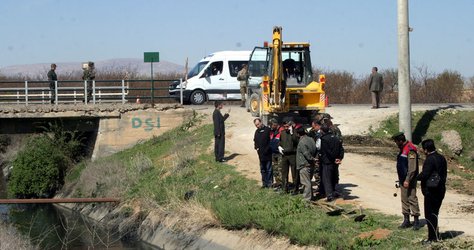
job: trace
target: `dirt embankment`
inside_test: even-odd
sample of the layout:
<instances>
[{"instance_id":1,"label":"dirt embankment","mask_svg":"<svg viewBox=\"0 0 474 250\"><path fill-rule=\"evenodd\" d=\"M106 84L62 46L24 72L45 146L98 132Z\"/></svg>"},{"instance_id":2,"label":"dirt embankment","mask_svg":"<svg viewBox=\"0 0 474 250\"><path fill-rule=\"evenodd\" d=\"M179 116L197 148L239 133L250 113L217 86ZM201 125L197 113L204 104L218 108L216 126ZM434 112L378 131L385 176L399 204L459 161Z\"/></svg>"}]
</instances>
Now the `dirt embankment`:
<instances>
[{"instance_id":1,"label":"dirt embankment","mask_svg":"<svg viewBox=\"0 0 474 250\"><path fill-rule=\"evenodd\" d=\"M334 122L340 125L343 135L355 135L346 139L348 143L346 156L340 169L340 187L345 197L336 201L341 203L348 202L363 207L377 210L386 214L401 215L400 198L394 196L396 175L394 167L394 161L390 159L396 150L386 141L369 141L364 137L359 137L374 127L389 115L398 112L396 108L389 107L372 111L369 106L331 106L327 111L335 118ZM157 246L168 248L231 249L309 249L290 244L286 238L275 238L259 230L227 231L214 226L216 222L214 217L206 211L200 211L199 215L206 214L197 220L191 203L175 214L170 214L164 211L155 211L145 214L139 212L127 217L124 213L124 207L107 208L103 207L99 209L90 205L76 209L100 221L110 221L114 223L126 233L128 229L135 234L129 237L138 237ZM235 166L237 170L249 178L261 181L258 163L257 155L253 147L253 136L255 129L252 117L242 108L231 106L230 118L226 122L226 155L229 160L227 164ZM474 204L473 197L459 194L449 189L442 207L440 215L440 231L465 235L474 236L474 214L463 207L467 204ZM199 106L194 108L199 112L210 115L213 110L213 106ZM424 204L420 190L418 194L421 208ZM368 152L369 149L373 151L382 151L382 157L375 152ZM367 149L361 150L361 144L366 145ZM432 107L417 107L423 109ZM229 107L223 108L226 112Z\"/></svg>"}]
</instances>

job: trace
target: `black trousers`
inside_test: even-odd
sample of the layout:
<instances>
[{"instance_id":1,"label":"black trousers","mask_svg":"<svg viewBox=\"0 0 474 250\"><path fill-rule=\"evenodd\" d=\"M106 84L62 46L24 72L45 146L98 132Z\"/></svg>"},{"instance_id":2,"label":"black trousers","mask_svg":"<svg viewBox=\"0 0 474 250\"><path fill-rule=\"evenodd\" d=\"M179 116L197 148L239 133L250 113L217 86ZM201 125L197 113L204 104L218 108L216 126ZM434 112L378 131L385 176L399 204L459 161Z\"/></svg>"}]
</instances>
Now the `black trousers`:
<instances>
[{"instance_id":1,"label":"black trousers","mask_svg":"<svg viewBox=\"0 0 474 250\"><path fill-rule=\"evenodd\" d=\"M323 162L322 167L322 181L324 189L324 193L325 193L327 197L334 197L335 188L338 180L338 175L337 177L338 169L338 165L336 164L324 164Z\"/></svg>"},{"instance_id":2,"label":"black trousers","mask_svg":"<svg viewBox=\"0 0 474 250\"><path fill-rule=\"evenodd\" d=\"M428 231L428 240L435 241L439 240L438 223L438 217L440 208L445 195L445 188L438 188L434 189L430 188L427 188L428 190L424 196L424 210Z\"/></svg>"},{"instance_id":3,"label":"black trousers","mask_svg":"<svg viewBox=\"0 0 474 250\"><path fill-rule=\"evenodd\" d=\"M224 159L225 143L225 136L221 136L219 137L215 136L215 148L214 146L215 160L218 161L222 160Z\"/></svg>"}]
</instances>

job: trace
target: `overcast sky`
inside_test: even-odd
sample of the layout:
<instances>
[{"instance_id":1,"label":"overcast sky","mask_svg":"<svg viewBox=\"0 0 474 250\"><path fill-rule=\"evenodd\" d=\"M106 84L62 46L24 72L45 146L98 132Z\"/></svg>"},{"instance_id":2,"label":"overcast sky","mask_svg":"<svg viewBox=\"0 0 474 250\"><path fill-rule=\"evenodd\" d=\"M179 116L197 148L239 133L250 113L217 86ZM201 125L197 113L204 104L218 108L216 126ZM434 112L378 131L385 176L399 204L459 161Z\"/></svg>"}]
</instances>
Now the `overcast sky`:
<instances>
[{"instance_id":1,"label":"overcast sky","mask_svg":"<svg viewBox=\"0 0 474 250\"><path fill-rule=\"evenodd\" d=\"M359 75L370 73L371 66L378 66L380 70L397 67L397 0L307 0L291 1L269 0L204 0L200 1L160 0L0 0L0 67L22 64L62 62L95 61L117 58L143 58L144 51L160 51L160 59L184 65L186 57L191 65L209 53L222 50L249 50L271 40L272 26L283 26L283 41L311 42L313 66L331 70L345 70ZM430 71L439 73L446 69L459 71L465 77L474 76L474 0L410 0L409 5L410 26L415 30L410 33L412 71L415 67L426 66Z\"/></svg>"}]
</instances>

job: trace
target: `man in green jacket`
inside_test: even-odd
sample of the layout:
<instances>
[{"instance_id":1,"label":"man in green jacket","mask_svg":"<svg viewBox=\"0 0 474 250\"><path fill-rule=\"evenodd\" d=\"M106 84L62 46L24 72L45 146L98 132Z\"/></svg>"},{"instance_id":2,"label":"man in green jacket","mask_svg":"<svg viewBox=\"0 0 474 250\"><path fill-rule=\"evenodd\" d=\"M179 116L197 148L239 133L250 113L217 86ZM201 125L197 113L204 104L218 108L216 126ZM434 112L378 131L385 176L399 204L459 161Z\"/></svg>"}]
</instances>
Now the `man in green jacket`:
<instances>
[{"instance_id":1,"label":"man in green jacket","mask_svg":"<svg viewBox=\"0 0 474 250\"><path fill-rule=\"evenodd\" d=\"M372 103L372 109L375 109L380 108L380 95L383 90L384 83L383 80L383 76L379 73L378 72L378 68L373 66L372 70L372 74L370 75L369 84L369 90L371 91Z\"/></svg>"},{"instance_id":2,"label":"man in green jacket","mask_svg":"<svg viewBox=\"0 0 474 250\"><path fill-rule=\"evenodd\" d=\"M316 159L315 160L317 150L316 145L314 141L311 137L307 136L304 128L301 127L295 130L299 138L296 155L296 168L299 170L301 183L304 187L303 194L303 198L308 201L312 201L313 197L311 179L314 171Z\"/></svg>"},{"instance_id":3,"label":"man in green jacket","mask_svg":"<svg viewBox=\"0 0 474 250\"><path fill-rule=\"evenodd\" d=\"M280 168L282 172L282 187L284 188L285 192L289 192L288 174L291 166L291 173L293 181L294 189L294 194L298 194L299 184L300 184L299 175L296 168L296 151L298 143L298 138L296 134L295 127L295 123L289 118L284 118L283 125L284 129L281 133L280 138L279 151L282 155L281 164Z\"/></svg>"}]
</instances>

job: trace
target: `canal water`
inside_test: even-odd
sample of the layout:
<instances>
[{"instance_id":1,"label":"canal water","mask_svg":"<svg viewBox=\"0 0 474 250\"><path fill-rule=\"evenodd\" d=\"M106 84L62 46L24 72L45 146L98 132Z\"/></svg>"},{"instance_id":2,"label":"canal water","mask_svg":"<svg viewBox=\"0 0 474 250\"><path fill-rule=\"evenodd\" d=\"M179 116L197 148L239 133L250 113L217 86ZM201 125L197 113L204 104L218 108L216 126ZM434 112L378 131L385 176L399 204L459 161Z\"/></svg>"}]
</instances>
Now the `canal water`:
<instances>
[{"instance_id":1,"label":"canal water","mask_svg":"<svg viewBox=\"0 0 474 250\"><path fill-rule=\"evenodd\" d=\"M0 219L3 221L13 225L20 233L29 237L34 245L38 245L42 249L102 249L106 248L119 249L130 249L149 250L160 249L141 241L133 241L121 240L118 233L101 226L101 224L89 219L77 212L73 211L49 204L0 204ZM3 172L0 168L0 199L6 198L6 184L3 177Z\"/></svg>"}]
</instances>

